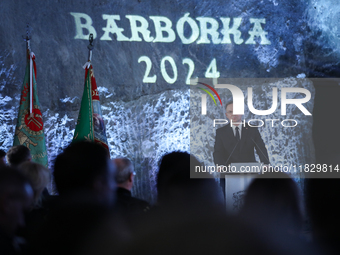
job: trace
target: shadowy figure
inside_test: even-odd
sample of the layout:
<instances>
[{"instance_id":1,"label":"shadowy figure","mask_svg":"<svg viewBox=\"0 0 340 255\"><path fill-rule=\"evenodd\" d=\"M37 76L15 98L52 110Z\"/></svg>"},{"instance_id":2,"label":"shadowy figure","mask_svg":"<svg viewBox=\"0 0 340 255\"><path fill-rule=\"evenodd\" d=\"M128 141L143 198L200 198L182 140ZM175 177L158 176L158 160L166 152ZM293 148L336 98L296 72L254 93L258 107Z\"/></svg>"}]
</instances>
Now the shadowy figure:
<instances>
[{"instance_id":1,"label":"shadowy figure","mask_svg":"<svg viewBox=\"0 0 340 255\"><path fill-rule=\"evenodd\" d=\"M112 212L111 207L114 201L114 192L116 187L114 179L115 175L115 168L109 158L107 149L98 144L84 141L72 144L57 156L54 167L54 177L59 196L51 207L46 221L33 243L29 254L75 254L78 249L87 242L87 238Z\"/></svg>"},{"instance_id":2,"label":"shadowy figure","mask_svg":"<svg viewBox=\"0 0 340 255\"><path fill-rule=\"evenodd\" d=\"M4 150L0 150L0 167L6 166L6 152Z\"/></svg>"},{"instance_id":3,"label":"shadowy figure","mask_svg":"<svg viewBox=\"0 0 340 255\"><path fill-rule=\"evenodd\" d=\"M25 162L19 166L18 169L21 172L27 177L31 184L34 192L34 203L32 207L37 208L41 207L43 196L43 192L50 181L51 177L50 172L47 168L40 164L33 162Z\"/></svg>"},{"instance_id":4,"label":"shadowy figure","mask_svg":"<svg viewBox=\"0 0 340 255\"><path fill-rule=\"evenodd\" d=\"M31 155L30 151L27 147L22 145L17 145L19 146L14 146L9 149L6 156L8 164L13 167L16 167L23 163L27 161L31 161Z\"/></svg>"},{"instance_id":5,"label":"shadowy figure","mask_svg":"<svg viewBox=\"0 0 340 255\"><path fill-rule=\"evenodd\" d=\"M199 160L185 152L173 152L163 156L161 160L157 181L158 199L158 207L153 209L139 222L135 221L135 227L132 238L118 243L112 241L112 235L103 228L98 232L93 233L91 241L87 243L79 254L86 255L98 254L102 255L117 254L159 254L163 255L172 254L261 254L276 254L280 255L303 254L318 254L311 248L301 243L299 239L290 235L277 237L254 227L244 219L224 214L225 209L218 206L224 203L219 197L218 187L214 179L210 179L208 175L201 175L208 178L194 179L190 178L190 171L194 171L196 166L200 166ZM290 187L291 182L287 189L295 189ZM122 236L125 231L121 231Z\"/></svg>"},{"instance_id":6,"label":"shadowy figure","mask_svg":"<svg viewBox=\"0 0 340 255\"><path fill-rule=\"evenodd\" d=\"M16 232L19 227L25 227L25 219L24 215L31 207L33 200L33 191L28 181L22 173L11 167L3 167L0 172L0 254L8 255L17 254L21 251L20 243L16 237Z\"/></svg>"},{"instance_id":7,"label":"shadowy figure","mask_svg":"<svg viewBox=\"0 0 340 255\"><path fill-rule=\"evenodd\" d=\"M158 203L159 207L169 207L173 209L182 209L197 210L202 213L206 210L210 212L218 209L213 207L221 207L223 204L223 199L220 195L217 184L210 174L206 173L201 173L201 178L191 178L191 173L195 172L195 166L201 166L201 163L193 156L185 152L173 152L163 156L160 163L157 179Z\"/></svg>"},{"instance_id":8,"label":"shadowy figure","mask_svg":"<svg viewBox=\"0 0 340 255\"><path fill-rule=\"evenodd\" d=\"M309 215L312 229L312 235L314 243L318 244L326 250L333 254L339 254L340 250L340 239L339 235L340 223L340 208L337 203L340 196L340 178L339 171L333 170L337 168L340 169L340 158L339 154L334 154L324 159L322 164L326 164L328 167L328 171L314 176L306 181L306 204L308 215ZM332 174L330 171L330 166L332 166Z\"/></svg>"},{"instance_id":9,"label":"shadowy figure","mask_svg":"<svg viewBox=\"0 0 340 255\"><path fill-rule=\"evenodd\" d=\"M216 196L213 179L190 179L190 170L200 163L194 157L182 152L174 152L163 156L158 176L159 206L158 210L152 210L143 221L138 224L132 240L113 245L107 233L100 235L95 242L91 242L83 255L98 254L104 255L115 254L146 254L150 255L185 254L227 254L231 255L242 254L276 254L280 255L305 254L321 254L314 246L308 245L295 236L280 231L281 224L273 226L278 233L274 234L252 224L240 217L219 213ZM262 208L250 207L255 209L252 220L256 220L260 213L263 213L261 222L265 224L273 224L281 220L290 224L288 228L291 232L295 230L295 216L299 217L299 210L296 186L292 179L262 180L258 183L254 183L253 190L257 195L267 195L257 191L258 185L265 190L273 191L273 199L265 197L263 201L257 200ZM271 214L275 214L273 219L266 223L264 218ZM272 181L282 187L271 187ZM264 187L261 181L266 181ZM280 192L287 192L286 196ZM266 205L268 201L273 205ZM277 211L282 210L282 214Z\"/></svg>"},{"instance_id":10,"label":"shadowy figure","mask_svg":"<svg viewBox=\"0 0 340 255\"><path fill-rule=\"evenodd\" d=\"M295 182L286 174L280 172L276 173L264 174L254 180L249 186L245 195L243 208L241 208L240 215L242 217L257 228L266 231L281 232L284 234L290 234L298 237L302 233L303 221L303 210L300 192Z\"/></svg>"},{"instance_id":11,"label":"shadowy figure","mask_svg":"<svg viewBox=\"0 0 340 255\"><path fill-rule=\"evenodd\" d=\"M98 144L84 141L75 143L66 148L63 153L59 154L56 159L54 167L54 178L58 192L61 197L76 195L82 197L92 197L92 199L105 204L112 204L114 200L114 191L116 187L114 178L116 169L109 158L107 150L102 146Z\"/></svg>"},{"instance_id":12,"label":"shadowy figure","mask_svg":"<svg viewBox=\"0 0 340 255\"><path fill-rule=\"evenodd\" d=\"M125 158L117 158L113 160L116 166L116 175L115 179L117 184L117 193L116 191L117 199L117 205L119 210L124 214L134 214L143 213L149 211L150 207L149 203L143 200L131 196L131 192L134 182L134 178L135 172L132 163L129 159Z\"/></svg>"},{"instance_id":13,"label":"shadowy figure","mask_svg":"<svg viewBox=\"0 0 340 255\"><path fill-rule=\"evenodd\" d=\"M29 161L25 162L18 166L18 170L23 173L30 182L33 189L34 195L34 200L29 212L26 215L26 227L20 230L20 236L22 236L28 241L32 240L39 230L48 214L49 208L48 204L50 199L51 199L46 187L50 181L50 174L49 170L42 165L34 162Z\"/></svg>"}]
</instances>

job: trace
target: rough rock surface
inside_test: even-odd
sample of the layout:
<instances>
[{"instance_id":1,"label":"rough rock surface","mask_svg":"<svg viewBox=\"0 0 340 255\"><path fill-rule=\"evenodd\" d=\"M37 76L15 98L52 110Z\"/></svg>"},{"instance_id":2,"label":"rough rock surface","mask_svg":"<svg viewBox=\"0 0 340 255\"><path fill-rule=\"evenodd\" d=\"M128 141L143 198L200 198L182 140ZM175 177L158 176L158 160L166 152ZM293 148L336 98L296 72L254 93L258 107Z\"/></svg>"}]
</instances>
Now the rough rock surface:
<instances>
[{"instance_id":1,"label":"rough rock surface","mask_svg":"<svg viewBox=\"0 0 340 255\"><path fill-rule=\"evenodd\" d=\"M125 155L134 161L137 174L134 194L152 202L156 200L155 181L158 161L163 153L175 150L196 151L196 147L190 147L190 128L202 122L189 116L191 92L185 82L189 66L181 62L188 57L194 62L195 67L192 77L204 78L206 70L214 57L221 77L246 78L289 77L274 84L280 86L289 86L295 81L289 78L303 73L307 76L323 76L338 70L339 48L338 9L333 1L312 0L308 1L290 0L285 1L271 0L239 0L225 1L177 0L163 1L151 0L115 1L53 0L39 1L35 0L17 1L3 0L0 4L1 21L0 30L0 148L7 150L12 144L25 65L25 44L21 36L25 34L26 23L30 24L32 37L31 46L36 55L38 92L44 119L48 150L51 166L56 155L71 141L83 91L84 71L81 66L87 61L87 40L74 39L77 33L74 18L70 12L83 13L91 17L97 34L92 62L100 95L112 157ZM211 17L218 21L221 39L221 17L243 18L239 29L243 43L237 45L232 34L230 44L198 44L197 41L183 45L176 31L176 40L170 43L117 41L117 36L111 34L112 41L100 40L107 25L102 15L121 15L117 23L123 30L126 37L131 37L130 23L124 15L140 15L148 21L151 34L155 38L155 30L150 16L164 16L171 20L174 31L177 23L188 12L199 26L198 17ZM311 118L303 122L306 128L292 131L290 141L282 130L263 130L262 134L270 150L270 155L275 162L288 162L299 157L304 162L312 162L314 158L312 144L308 143L307 150L304 143L311 139ZM255 44L244 44L253 28L250 18L265 18L266 23L261 26L268 34L269 45L262 45L259 37L255 37ZM175 82L170 84L162 77L161 62L165 56L171 57L177 66L178 76ZM157 83L143 83L146 64L137 60L142 56L148 56L152 62L150 76L157 75ZM174 75L168 60L164 68L171 79ZM214 139L212 131L205 138L211 148ZM263 94L271 93L270 85L260 88ZM291 141L296 141L301 147L292 151ZM256 105L260 108L263 101L259 93ZM308 84L308 89L313 90L309 82L305 80L302 85ZM184 33L188 38L190 34L186 26ZM201 159L206 162L212 159Z\"/></svg>"}]
</instances>

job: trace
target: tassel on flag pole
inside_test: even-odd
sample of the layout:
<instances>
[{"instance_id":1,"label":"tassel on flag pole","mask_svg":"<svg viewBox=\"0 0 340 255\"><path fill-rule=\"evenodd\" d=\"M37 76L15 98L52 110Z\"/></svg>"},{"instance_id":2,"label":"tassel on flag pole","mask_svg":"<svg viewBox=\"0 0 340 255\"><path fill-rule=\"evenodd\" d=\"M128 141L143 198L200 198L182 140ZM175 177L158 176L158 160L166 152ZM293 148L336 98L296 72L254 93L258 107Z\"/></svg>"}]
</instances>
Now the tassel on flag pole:
<instances>
[{"instance_id":1,"label":"tassel on flag pole","mask_svg":"<svg viewBox=\"0 0 340 255\"><path fill-rule=\"evenodd\" d=\"M99 95L94 75L93 68L91 63L92 59L93 41L93 36L91 33L89 39L90 44L88 46L89 53L88 54L88 61L84 64L83 68L85 69L85 79L84 90L81 103L81 107L79 113L77 123L74 134L73 142L84 140L92 141L98 143L102 145L109 150L107 141L105 124L102 115Z\"/></svg>"}]
</instances>

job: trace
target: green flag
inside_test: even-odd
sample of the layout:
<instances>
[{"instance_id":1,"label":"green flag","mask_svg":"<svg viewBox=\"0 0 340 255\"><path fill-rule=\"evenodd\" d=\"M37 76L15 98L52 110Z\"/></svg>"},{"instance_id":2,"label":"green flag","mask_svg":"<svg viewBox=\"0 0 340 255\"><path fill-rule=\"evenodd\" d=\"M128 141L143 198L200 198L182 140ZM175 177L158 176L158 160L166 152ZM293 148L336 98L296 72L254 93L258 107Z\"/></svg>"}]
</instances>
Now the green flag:
<instances>
[{"instance_id":1,"label":"green flag","mask_svg":"<svg viewBox=\"0 0 340 255\"><path fill-rule=\"evenodd\" d=\"M108 145L106 135L106 131L105 126L102 115L99 95L93 71L92 65L88 64L85 68L85 81L84 90L81 103L81 107L79 113L74 135L73 142L84 140L90 141L98 143L102 145L108 149Z\"/></svg>"},{"instance_id":2,"label":"green flag","mask_svg":"<svg viewBox=\"0 0 340 255\"><path fill-rule=\"evenodd\" d=\"M13 146L20 145L24 145L30 150L32 157L32 161L41 164L46 167L48 167L48 159L45 141L44 128L37 92L35 56L29 49L29 40L27 43L28 47L27 54L27 62L24 81L22 87L18 116L14 139Z\"/></svg>"},{"instance_id":3,"label":"green flag","mask_svg":"<svg viewBox=\"0 0 340 255\"><path fill-rule=\"evenodd\" d=\"M90 76L90 72L86 72L85 79L85 83L84 90L81 103L81 107L79 113L75 130L74 137L72 142L81 141L83 140L94 141L93 119L92 94L91 81Z\"/></svg>"}]
</instances>

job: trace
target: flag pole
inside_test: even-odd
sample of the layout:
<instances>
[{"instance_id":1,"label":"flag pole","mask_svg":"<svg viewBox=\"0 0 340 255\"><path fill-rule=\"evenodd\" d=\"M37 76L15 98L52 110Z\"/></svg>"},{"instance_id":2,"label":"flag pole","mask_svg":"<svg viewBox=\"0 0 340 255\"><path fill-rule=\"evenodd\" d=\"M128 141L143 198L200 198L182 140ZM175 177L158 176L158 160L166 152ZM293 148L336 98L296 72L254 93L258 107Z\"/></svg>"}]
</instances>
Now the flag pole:
<instances>
[{"instance_id":1,"label":"flag pole","mask_svg":"<svg viewBox=\"0 0 340 255\"><path fill-rule=\"evenodd\" d=\"M26 50L30 48L30 42L29 42L31 38L30 34L29 23L27 23L26 34L26 36L22 36L23 38L26 42Z\"/></svg>"},{"instance_id":2,"label":"flag pole","mask_svg":"<svg viewBox=\"0 0 340 255\"><path fill-rule=\"evenodd\" d=\"M34 106L33 101L33 86L34 88L33 81L33 71L34 73L33 61L35 57L34 53L31 50L30 44L31 36L30 30L29 23L27 23L26 33L26 37L23 36L23 37L26 42L26 46L27 56L30 60L30 79L29 83L30 93L30 117L33 117L34 114L33 111Z\"/></svg>"},{"instance_id":3,"label":"flag pole","mask_svg":"<svg viewBox=\"0 0 340 255\"><path fill-rule=\"evenodd\" d=\"M88 54L88 60L83 67L85 69L89 69L91 64L92 56L92 51L94 48L93 42L94 42L93 36L92 32L89 36L89 45L87 47L89 51Z\"/></svg>"},{"instance_id":4,"label":"flag pole","mask_svg":"<svg viewBox=\"0 0 340 255\"><path fill-rule=\"evenodd\" d=\"M93 40L93 36L92 32L89 36L89 45L87 47L89 50L89 54L88 58L91 63L92 57L92 51L94 47L93 43L94 39Z\"/></svg>"}]
</instances>

